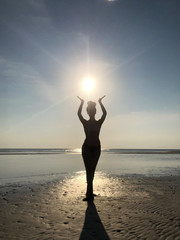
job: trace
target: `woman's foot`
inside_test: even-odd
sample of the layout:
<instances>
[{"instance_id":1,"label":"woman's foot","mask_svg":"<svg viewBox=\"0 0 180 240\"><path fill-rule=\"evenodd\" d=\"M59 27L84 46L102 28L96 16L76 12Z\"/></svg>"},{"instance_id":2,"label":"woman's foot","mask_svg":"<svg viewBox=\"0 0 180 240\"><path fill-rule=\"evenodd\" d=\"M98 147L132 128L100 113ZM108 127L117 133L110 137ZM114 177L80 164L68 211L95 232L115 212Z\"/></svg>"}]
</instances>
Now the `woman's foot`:
<instances>
[{"instance_id":1,"label":"woman's foot","mask_svg":"<svg viewBox=\"0 0 180 240\"><path fill-rule=\"evenodd\" d=\"M93 201L94 200L94 196L92 195L93 196L88 196L83 199L83 201Z\"/></svg>"},{"instance_id":2,"label":"woman's foot","mask_svg":"<svg viewBox=\"0 0 180 240\"><path fill-rule=\"evenodd\" d=\"M98 195L93 193L92 196L94 197L98 196ZM86 195L87 197L87 192Z\"/></svg>"}]
</instances>

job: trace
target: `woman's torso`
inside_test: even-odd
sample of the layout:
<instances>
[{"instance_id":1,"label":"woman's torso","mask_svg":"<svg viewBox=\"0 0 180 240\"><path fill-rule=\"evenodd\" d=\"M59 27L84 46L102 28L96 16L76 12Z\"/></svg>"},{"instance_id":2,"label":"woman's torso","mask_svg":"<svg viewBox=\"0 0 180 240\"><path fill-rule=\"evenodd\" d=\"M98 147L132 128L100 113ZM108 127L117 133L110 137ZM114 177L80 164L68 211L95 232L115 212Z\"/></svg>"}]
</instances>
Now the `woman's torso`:
<instances>
[{"instance_id":1,"label":"woman's torso","mask_svg":"<svg viewBox=\"0 0 180 240\"><path fill-rule=\"evenodd\" d=\"M83 142L86 144L90 146L99 146L100 144L99 135L101 127L101 123L99 121L93 120L89 120L87 121L83 124L83 125L86 137L85 141Z\"/></svg>"}]
</instances>

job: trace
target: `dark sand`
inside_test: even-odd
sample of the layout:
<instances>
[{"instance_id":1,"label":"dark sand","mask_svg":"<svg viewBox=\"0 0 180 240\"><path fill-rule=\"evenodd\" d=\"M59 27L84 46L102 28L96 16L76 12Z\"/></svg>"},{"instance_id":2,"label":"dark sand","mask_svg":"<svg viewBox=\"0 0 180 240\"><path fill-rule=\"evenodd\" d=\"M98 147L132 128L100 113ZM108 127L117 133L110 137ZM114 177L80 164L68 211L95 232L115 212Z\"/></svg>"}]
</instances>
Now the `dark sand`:
<instances>
[{"instance_id":1,"label":"dark sand","mask_svg":"<svg viewBox=\"0 0 180 240\"><path fill-rule=\"evenodd\" d=\"M111 177L100 172L96 174L94 185L95 191L98 195L93 202L88 203L82 201L83 195L85 191L85 173L83 172L62 180L47 184L15 185L0 188L0 238L5 240L22 239L40 239L70 240L77 239L100 239L104 240L109 239L115 240L140 239L147 239L151 240L155 239L180 240L180 177L143 177L139 176L133 177Z\"/></svg>"}]
</instances>

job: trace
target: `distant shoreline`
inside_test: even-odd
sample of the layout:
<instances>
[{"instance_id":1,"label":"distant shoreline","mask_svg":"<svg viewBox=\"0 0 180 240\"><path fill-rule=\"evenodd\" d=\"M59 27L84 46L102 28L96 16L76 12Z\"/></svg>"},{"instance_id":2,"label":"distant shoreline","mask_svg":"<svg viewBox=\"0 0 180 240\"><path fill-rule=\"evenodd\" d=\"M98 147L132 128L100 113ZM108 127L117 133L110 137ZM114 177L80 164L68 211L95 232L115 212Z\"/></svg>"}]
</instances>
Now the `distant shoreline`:
<instances>
[{"instance_id":1,"label":"distant shoreline","mask_svg":"<svg viewBox=\"0 0 180 240\"><path fill-rule=\"evenodd\" d=\"M26 155L53 154L81 154L81 149L79 148L0 148L0 155ZM102 149L102 152L110 154L180 154L180 149L122 149L114 148L110 149L104 148L106 149Z\"/></svg>"}]
</instances>

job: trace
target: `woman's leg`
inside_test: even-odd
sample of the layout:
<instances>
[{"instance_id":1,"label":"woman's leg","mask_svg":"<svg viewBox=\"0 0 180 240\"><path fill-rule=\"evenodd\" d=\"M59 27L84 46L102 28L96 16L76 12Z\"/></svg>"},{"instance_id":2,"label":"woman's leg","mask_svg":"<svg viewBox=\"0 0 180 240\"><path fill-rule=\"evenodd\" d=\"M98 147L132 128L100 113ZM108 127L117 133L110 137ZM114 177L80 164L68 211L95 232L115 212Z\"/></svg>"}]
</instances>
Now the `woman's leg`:
<instances>
[{"instance_id":1,"label":"woman's leg","mask_svg":"<svg viewBox=\"0 0 180 240\"><path fill-rule=\"evenodd\" d=\"M88 182L87 191L87 196L91 195L92 197L93 193L93 183L95 171L100 155L100 151L99 149L94 151L93 152L91 156L91 165L90 165L88 170L87 173L87 177L88 179L87 184Z\"/></svg>"},{"instance_id":2,"label":"woman's leg","mask_svg":"<svg viewBox=\"0 0 180 240\"><path fill-rule=\"evenodd\" d=\"M86 172L87 186L86 196L89 197L91 197L93 194L93 190L92 179L92 175L90 169L87 169Z\"/></svg>"},{"instance_id":3,"label":"woman's leg","mask_svg":"<svg viewBox=\"0 0 180 240\"><path fill-rule=\"evenodd\" d=\"M90 196L92 191L91 176L91 162L92 156L91 156L92 154L88 147L84 146L82 148L82 154L85 167L86 171L86 175L87 187L86 196Z\"/></svg>"},{"instance_id":4,"label":"woman's leg","mask_svg":"<svg viewBox=\"0 0 180 240\"><path fill-rule=\"evenodd\" d=\"M93 150L88 148L89 147L83 147L82 149L82 153L85 166L86 170L87 187L87 191L86 194L87 198L92 197L93 197L93 182L95 171L98 161L100 154L100 148L94 149Z\"/></svg>"}]
</instances>

